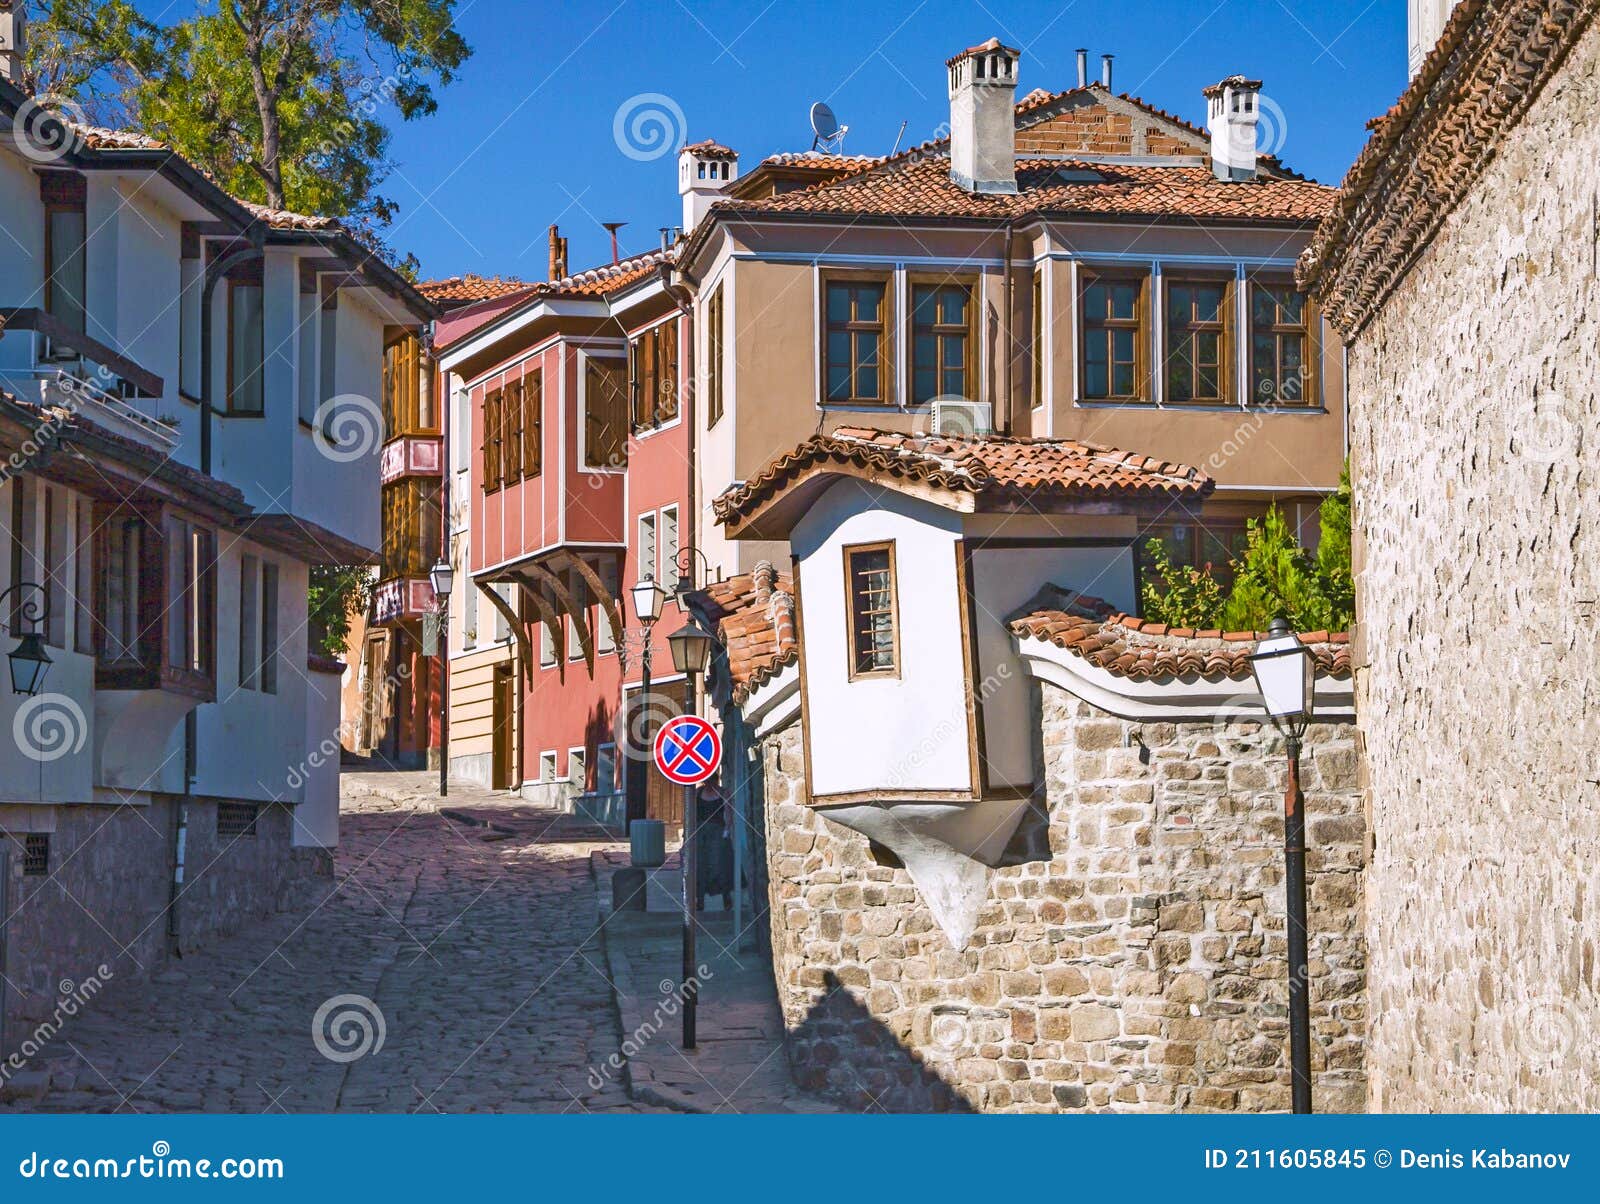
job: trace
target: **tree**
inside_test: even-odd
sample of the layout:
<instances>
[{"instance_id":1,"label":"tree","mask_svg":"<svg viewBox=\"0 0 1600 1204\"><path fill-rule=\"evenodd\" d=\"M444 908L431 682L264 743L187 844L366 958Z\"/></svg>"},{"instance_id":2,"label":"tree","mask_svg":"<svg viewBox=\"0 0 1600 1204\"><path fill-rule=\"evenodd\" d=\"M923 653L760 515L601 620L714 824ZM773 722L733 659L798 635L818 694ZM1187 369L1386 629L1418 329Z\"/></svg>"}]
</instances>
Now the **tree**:
<instances>
[{"instance_id":1,"label":"tree","mask_svg":"<svg viewBox=\"0 0 1600 1204\"><path fill-rule=\"evenodd\" d=\"M1148 619L1178 627L1207 628L1213 625L1222 605L1223 596L1220 584L1211 576L1209 564L1204 570L1188 566L1173 566L1163 540L1153 537L1146 544L1147 561L1141 588L1141 613Z\"/></svg>"},{"instance_id":2,"label":"tree","mask_svg":"<svg viewBox=\"0 0 1600 1204\"><path fill-rule=\"evenodd\" d=\"M392 222L397 208L374 190L390 170L385 112L391 106L406 121L435 111L434 86L452 81L471 50L453 27L455 0L218 0L187 20L164 26L146 20L127 0L59 0L32 32L31 69L77 99L114 94L128 120L198 163L233 194L268 206L353 219L358 230Z\"/></svg>"},{"instance_id":3,"label":"tree","mask_svg":"<svg viewBox=\"0 0 1600 1204\"><path fill-rule=\"evenodd\" d=\"M312 565L309 574L308 626L311 649L329 656L342 657L347 653L352 618L365 612L371 597L371 570L363 566L330 566Z\"/></svg>"}]
</instances>

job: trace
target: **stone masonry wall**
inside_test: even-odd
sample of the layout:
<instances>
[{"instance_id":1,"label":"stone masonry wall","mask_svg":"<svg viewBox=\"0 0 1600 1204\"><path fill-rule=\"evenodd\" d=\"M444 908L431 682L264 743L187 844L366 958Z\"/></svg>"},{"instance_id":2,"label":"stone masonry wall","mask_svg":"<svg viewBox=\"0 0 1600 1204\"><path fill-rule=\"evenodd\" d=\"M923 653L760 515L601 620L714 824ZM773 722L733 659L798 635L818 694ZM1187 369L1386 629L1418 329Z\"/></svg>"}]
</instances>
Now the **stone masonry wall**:
<instances>
[{"instance_id":1,"label":"stone masonry wall","mask_svg":"<svg viewBox=\"0 0 1600 1204\"><path fill-rule=\"evenodd\" d=\"M1050 685L1041 694L1046 805L1029 816L1011 849L1021 863L998 869L971 944L956 952L939 930L906 871L876 864L866 840L805 805L799 723L768 740L766 756L774 966L798 1080L855 1106L900 1110L1286 1110L1289 1103L1281 746L1256 724L1137 724L1111 718ZM1310 956L1314 1085L1318 1110L1361 1110L1366 1013L1360 884L1364 843L1352 726L1318 724L1308 734L1303 776L1309 817Z\"/></svg>"},{"instance_id":2,"label":"stone masonry wall","mask_svg":"<svg viewBox=\"0 0 1600 1204\"><path fill-rule=\"evenodd\" d=\"M1373 1110L1600 1110L1600 964L1596 920L1600 899L1600 679L1595 628L1600 612L1600 205L1595 166L1600 157L1600 30L1588 32L1348 355L1358 579L1357 685L1370 778L1370 823L1375 845L1367 885L1373 1021L1368 1061Z\"/></svg>"},{"instance_id":3,"label":"stone masonry wall","mask_svg":"<svg viewBox=\"0 0 1600 1204\"><path fill-rule=\"evenodd\" d=\"M105 965L120 982L147 975L165 962L175 799L159 795L147 805L100 806L80 805L57 807L47 876L22 875L21 833L0 833L12 851L3 969L11 984L7 1012L13 1020L37 1019L53 1011L63 982L82 983ZM218 836L215 803L194 798L189 803L185 891L179 905L181 947L188 952L273 911L305 903L332 874L327 850L291 848L291 810L280 805L260 808L255 837Z\"/></svg>"}]
</instances>

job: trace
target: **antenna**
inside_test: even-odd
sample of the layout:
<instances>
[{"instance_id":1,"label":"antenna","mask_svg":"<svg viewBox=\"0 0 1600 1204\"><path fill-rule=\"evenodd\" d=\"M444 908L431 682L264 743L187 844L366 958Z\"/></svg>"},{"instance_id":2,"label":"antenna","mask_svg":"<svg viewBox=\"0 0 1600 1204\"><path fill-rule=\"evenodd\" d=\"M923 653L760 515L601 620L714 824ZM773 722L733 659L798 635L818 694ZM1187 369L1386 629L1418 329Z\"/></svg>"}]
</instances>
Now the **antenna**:
<instances>
[{"instance_id":1,"label":"antenna","mask_svg":"<svg viewBox=\"0 0 1600 1204\"><path fill-rule=\"evenodd\" d=\"M848 130L848 126L841 126L831 108L824 102L819 101L813 104L810 113L810 121L814 134L812 152L821 149L842 150L843 139Z\"/></svg>"},{"instance_id":2,"label":"antenna","mask_svg":"<svg viewBox=\"0 0 1600 1204\"><path fill-rule=\"evenodd\" d=\"M905 133L907 128L908 122L903 120L900 127L893 147L890 153L891 158L898 152L898 148Z\"/></svg>"}]
</instances>

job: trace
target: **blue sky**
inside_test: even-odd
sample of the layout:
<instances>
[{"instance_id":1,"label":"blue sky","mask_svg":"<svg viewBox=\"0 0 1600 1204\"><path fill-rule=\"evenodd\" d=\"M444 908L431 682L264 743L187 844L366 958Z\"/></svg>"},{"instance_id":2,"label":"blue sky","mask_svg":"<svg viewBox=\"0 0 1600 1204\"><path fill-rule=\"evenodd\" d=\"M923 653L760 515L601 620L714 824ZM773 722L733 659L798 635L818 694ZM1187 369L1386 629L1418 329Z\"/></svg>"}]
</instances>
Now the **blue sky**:
<instances>
[{"instance_id":1,"label":"blue sky","mask_svg":"<svg viewBox=\"0 0 1600 1204\"><path fill-rule=\"evenodd\" d=\"M628 221L620 236L625 254L655 246L658 227L679 222L673 153L647 159L648 146L624 154L613 134L618 111L665 113L676 141L714 137L735 147L750 166L770 152L808 149L811 102L825 99L849 127L846 151L886 153L906 121L905 145L931 138L948 113L942 61L957 50L995 35L1023 50L1020 91L1068 87L1075 81L1074 48L1086 45L1096 77L1101 53L1116 54L1114 87L1203 125L1202 87L1236 71L1257 76L1283 116L1280 154L1289 167L1336 184L1366 139L1365 122L1391 105L1406 83L1404 4L1399 0L1220 0L1023 0L975 2L807 3L788 0L605 0L568 4L510 0L461 0L458 25L476 52L460 81L441 92L438 114L394 129L395 171L383 188L402 207L390 239L420 257L424 277L470 272L545 277L547 225L556 220L568 236L574 270L610 259L604 220Z\"/></svg>"}]
</instances>

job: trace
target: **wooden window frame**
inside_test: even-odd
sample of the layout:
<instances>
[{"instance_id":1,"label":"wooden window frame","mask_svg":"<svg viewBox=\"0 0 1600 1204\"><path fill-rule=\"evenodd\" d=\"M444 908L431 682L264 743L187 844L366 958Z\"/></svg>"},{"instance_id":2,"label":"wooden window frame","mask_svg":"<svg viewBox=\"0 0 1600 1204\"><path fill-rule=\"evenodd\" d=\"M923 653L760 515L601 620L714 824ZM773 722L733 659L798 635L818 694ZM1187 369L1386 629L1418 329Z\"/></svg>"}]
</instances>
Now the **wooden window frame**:
<instances>
[{"instance_id":1,"label":"wooden window frame","mask_svg":"<svg viewBox=\"0 0 1600 1204\"><path fill-rule=\"evenodd\" d=\"M1031 408L1038 409L1045 405L1044 370L1045 357L1048 352L1044 319L1045 268L1041 265L1034 270L1031 291L1032 310L1031 321L1032 342L1030 371Z\"/></svg>"},{"instance_id":2,"label":"wooden window frame","mask_svg":"<svg viewBox=\"0 0 1600 1204\"><path fill-rule=\"evenodd\" d=\"M633 433L657 429L675 420L679 411L679 370L677 321L673 316L643 331L628 341L628 375L630 428Z\"/></svg>"},{"instance_id":3,"label":"wooden window frame","mask_svg":"<svg viewBox=\"0 0 1600 1204\"><path fill-rule=\"evenodd\" d=\"M845 545L842 550L847 628L847 675L849 681L876 679L899 679L901 675L901 629L898 602L898 581L895 540ZM853 561L857 555L886 551L888 559L889 609L891 632L893 639L892 666L885 668L860 669L857 644L861 629L858 623L855 576Z\"/></svg>"},{"instance_id":4,"label":"wooden window frame","mask_svg":"<svg viewBox=\"0 0 1600 1204\"><path fill-rule=\"evenodd\" d=\"M503 387L485 388L482 410L483 422L481 449L481 457L484 494L499 490L503 485L501 456L500 452L502 436Z\"/></svg>"},{"instance_id":5,"label":"wooden window frame","mask_svg":"<svg viewBox=\"0 0 1600 1204\"><path fill-rule=\"evenodd\" d=\"M916 295L919 288L966 288L968 296L966 322L960 327L935 322L928 330L938 340L960 333L964 340L963 390L960 396L967 400L978 401L977 392L979 348L979 311L981 307L981 277L915 273L907 275L907 310L904 322L908 395L907 406L912 409L922 409L930 406L933 398L918 401L916 387L916 340L919 329L916 318ZM942 386L945 369L937 361L934 369L938 383ZM942 359L944 344L936 342L936 359ZM950 395L941 389L933 396L944 397Z\"/></svg>"},{"instance_id":6,"label":"wooden window frame","mask_svg":"<svg viewBox=\"0 0 1600 1204\"><path fill-rule=\"evenodd\" d=\"M720 420L724 411L724 366L723 359L725 351L724 308L724 285L718 284L707 303L707 430Z\"/></svg>"},{"instance_id":7,"label":"wooden window frame","mask_svg":"<svg viewBox=\"0 0 1600 1204\"><path fill-rule=\"evenodd\" d=\"M593 472L621 472L626 469L629 457L631 411L627 379L627 360L621 356L581 355L583 396L582 417L582 445L581 470ZM601 415L597 410L597 386L603 383L600 377L620 369L623 378L617 388L618 395L612 402L621 412ZM603 446L595 437L597 431L608 432L615 446ZM615 430L609 430L611 422L616 422Z\"/></svg>"},{"instance_id":8,"label":"wooden window frame","mask_svg":"<svg viewBox=\"0 0 1600 1204\"><path fill-rule=\"evenodd\" d=\"M71 200L54 196L44 199L44 292L43 299L45 311L64 325L81 333L86 333L88 304L88 250L89 232L87 223L85 195ZM53 217L61 213L75 214L84 223L79 266L79 292L81 304L77 322L62 317L57 311L56 280L62 266L58 261L58 249L55 244Z\"/></svg>"},{"instance_id":9,"label":"wooden window frame","mask_svg":"<svg viewBox=\"0 0 1600 1204\"><path fill-rule=\"evenodd\" d=\"M1075 302L1078 318L1078 363L1077 382L1079 403L1150 405L1153 401L1149 360L1151 340L1150 307L1151 275L1144 271L1085 269L1081 270ZM1087 355L1091 332L1118 330L1133 329L1135 347L1134 382L1137 392L1131 395L1109 394L1103 396L1090 396L1087 387ZM1088 291L1098 282L1136 282L1140 289L1135 319L1099 319L1092 321L1085 303ZM1108 358L1107 386L1112 384L1111 362Z\"/></svg>"},{"instance_id":10,"label":"wooden window frame","mask_svg":"<svg viewBox=\"0 0 1600 1204\"><path fill-rule=\"evenodd\" d=\"M1277 337L1298 330L1303 338L1302 356L1304 396L1296 401L1277 396L1267 401L1257 391L1254 364L1254 340L1258 329L1255 318L1254 297L1256 287L1287 288L1299 293L1291 277L1257 274L1246 278L1246 326L1242 351L1247 366L1248 404L1257 408L1314 409L1321 405L1320 379L1322 347L1318 331L1320 324L1315 304L1310 296L1303 294L1302 322L1298 327L1275 324L1270 332ZM1282 376L1280 351L1277 377L1281 384Z\"/></svg>"},{"instance_id":11,"label":"wooden window frame","mask_svg":"<svg viewBox=\"0 0 1600 1204\"><path fill-rule=\"evenodd\" d=\"M863 407L875 409L894 408L896 404L891 367L894 361L894 282L892 276L879 273L828 272L821 277L819 357L822 368L820 386L820 404L825 407ZM876 324L851 319L836 324L829 319L829 290L836 286L852 287L875 286L883 291ZM855 335L874 332L878 335L878 360L877 369L879 396L875 398L859 397L854 394L857 374L854 358ZM851 361L849 366L850 396L845 398L831 397L829 381L833 365L829 355L830 334L838 330L851 335Z\"/></svg>"},{"instance_id":12,"label":"wooden window frame","mask_svg":"<svg viewBox=\"0 0 1600 1204\"><path fill-rule=\"evenodd\" d=\"M225 412L229 417L265 418L267 398L265 371L267 357L265 339L265 289L261 262L254 261L239 265L229 272L227 278L226 342L227 346ZM242 385L235 353L237 322L236 314L238 293L244 289L253 289L260 296L261 332L261 359L257 369L260 392L260 408L243 408L238 404L237 395Z\"/></svg>"},{"instance_id":13,"label":"wooden window frame","mask_svg":"<svg viewBox=\"0 0 1600 1204\"><path fill-rule=\"evenodd\" d=\"M1164 277L1162 281L1163 305L1163 344L1160 358L1163 400L1170 404L1184 406L1232 406L1237 404L1236 314L1237 294L1235 277L1213 273L1184 272ZM1172 289L1221 284L1220 322L1195 322L1192 318L1182 325L1183 338L1192 344L1199 333L1216 333L1219 339L1218 378L1220 397L1173 397L1170 387L1169 366L1175 352L1174 327L1171 316Z\"/></svg>"}]
</instances>

